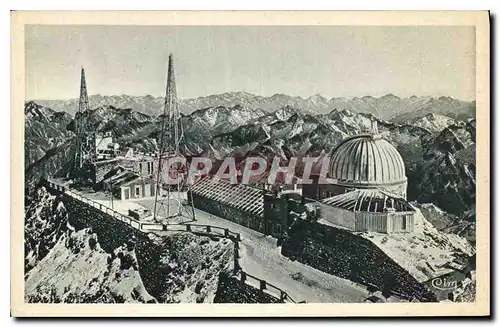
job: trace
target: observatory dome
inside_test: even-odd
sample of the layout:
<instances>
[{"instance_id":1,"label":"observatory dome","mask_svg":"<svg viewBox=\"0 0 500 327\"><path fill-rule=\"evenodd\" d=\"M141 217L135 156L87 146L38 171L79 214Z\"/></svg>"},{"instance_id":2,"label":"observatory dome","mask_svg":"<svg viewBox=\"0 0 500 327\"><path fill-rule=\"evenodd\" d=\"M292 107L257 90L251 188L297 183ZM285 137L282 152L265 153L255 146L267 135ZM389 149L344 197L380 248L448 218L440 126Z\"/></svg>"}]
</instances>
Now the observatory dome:
<instances>
[{"instance_id":1,"label":"observatory dome","mask_svg":"<svg viewBox=\"0 0 500 327\"><path fill-rule=\"evenodd\" d=\"M379 135L367 134L369 135L359 135L342 140L331 153L329 172L329 177L333 179L335 184L351 188L380 188L402 196L406 198L406 187L407 179L405 175L405 168L403 160L397 149Z\"/></svg>"}]
</instances>

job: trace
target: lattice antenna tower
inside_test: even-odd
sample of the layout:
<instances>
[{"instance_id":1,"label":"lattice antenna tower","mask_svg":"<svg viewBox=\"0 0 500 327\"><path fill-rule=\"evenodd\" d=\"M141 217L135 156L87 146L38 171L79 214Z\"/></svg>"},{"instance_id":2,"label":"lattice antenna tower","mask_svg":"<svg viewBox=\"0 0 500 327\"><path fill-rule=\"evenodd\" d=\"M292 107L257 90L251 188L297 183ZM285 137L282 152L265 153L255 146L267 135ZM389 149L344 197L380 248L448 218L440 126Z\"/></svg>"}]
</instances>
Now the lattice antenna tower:
<instances>
[{"instance_id":1,"label":"lattice antenna tower","mask_svg":"<svg viewBox=\"0 0 500 327\"><path fill-rule=\"evenodd\" d=\"M95 143L94 139L95 135L94 131L89 130L87 119L87 114L90 109L84 68L82 66L81 73L80 94L78 111L75 117L76 143L76 148L74 164L74 168L75 172L80 171L86 162L92 162L95 157Z\"/></svg>"},{"instance_id":2,"label":"lattice antenna tower","mask_svg":"<svg viewBox=\"0 0 500 327\"><path fill-rule=\"evenodd\" d=\"M169 160L183 155L180 150L184 140L184 133L179 110L176 86L173 56L171 53L169 56L167 81L161 132L159 149L154 210L153 214L155 220L168 219L178 217L192 220L196 220L192 199L191 187L186 182L186 168L179 165L175 166L171 166L167 164ZM172 184L165 176L169 175L176 181ZM189 208L187 204L189 198L191 204ZM162 187L166 185L166 190ZM179 180L178 176L182 176Z\"/></svg>"}]
</instances>

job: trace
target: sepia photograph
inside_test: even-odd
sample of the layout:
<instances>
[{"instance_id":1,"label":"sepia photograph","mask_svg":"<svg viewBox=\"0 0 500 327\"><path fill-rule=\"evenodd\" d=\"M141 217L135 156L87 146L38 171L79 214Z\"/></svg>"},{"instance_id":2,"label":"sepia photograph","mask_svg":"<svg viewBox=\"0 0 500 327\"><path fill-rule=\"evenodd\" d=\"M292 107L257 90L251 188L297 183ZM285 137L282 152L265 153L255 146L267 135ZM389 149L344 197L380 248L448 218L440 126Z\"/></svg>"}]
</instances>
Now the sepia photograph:
<instances>
[{"instance_id":1,"label":"sepia photograph","mask_svg":"<svg viewBox=\"0 0 500 327\"><path fill-rule=\"evenodd\" d=\"M12 235L13 315L20 315L207 316L340 315L484 315L489 313L489 18L487 12L299 13L192 12L64 13L13 12L12 138L20 146L13 149Z\"/></svg>"}]
</instances>

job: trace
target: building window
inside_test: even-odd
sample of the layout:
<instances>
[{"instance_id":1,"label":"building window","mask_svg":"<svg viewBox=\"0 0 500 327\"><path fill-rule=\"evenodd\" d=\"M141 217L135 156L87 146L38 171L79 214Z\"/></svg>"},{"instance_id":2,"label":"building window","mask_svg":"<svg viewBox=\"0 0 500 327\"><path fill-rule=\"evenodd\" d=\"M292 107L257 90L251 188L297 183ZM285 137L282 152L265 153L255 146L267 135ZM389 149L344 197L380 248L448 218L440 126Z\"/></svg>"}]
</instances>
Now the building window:
<instances>
[{"instance_id":1,"label":"building window","mask_svg":"<svg viewBox=\"0 0 500 327\"><path fill-rule=\"evenodd\" d=\"M140 186L136 186L135 189L135 196L138 197L140 196Z\"/></svg>"},{"instance_id":2,"label":"building window","mask_svg":"<svg viewBox=\"0 0 500 327\"><path fill-rule=\"evenodd\" d=\"M406 221L407 216L405 215L403 215L402 218L402 230L407 230L407 219Z\"/></svg>"},{"instance_id":3,"label":"building window","mask_svg":"<svg viewBox=\"0 0 500 327\"><path fill-rule=\"evenodd\" d=\"M142 174L142 163L139 163L139 173Z\"/></svg>"}]
</instances>

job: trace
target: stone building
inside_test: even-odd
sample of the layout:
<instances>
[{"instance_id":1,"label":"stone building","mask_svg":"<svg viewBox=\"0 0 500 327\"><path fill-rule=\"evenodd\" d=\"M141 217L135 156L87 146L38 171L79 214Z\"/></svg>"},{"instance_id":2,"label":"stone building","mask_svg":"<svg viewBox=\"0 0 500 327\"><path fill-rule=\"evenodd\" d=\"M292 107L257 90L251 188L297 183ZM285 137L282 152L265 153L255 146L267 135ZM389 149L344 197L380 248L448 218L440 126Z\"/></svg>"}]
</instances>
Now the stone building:
<instances>
[{"instance_id":1,"label":"stone building","mask_svg":"<svg viewBox=\"0 0 500 327\"><path fill-rule=\"evenodd\" d=\"M156 176L158 164L157 157L153 155L137 154L133 156L127 157L117 156L109 159L96 161L92 163L91 174L93 183L96 184L100 183L108 173L116 167L120 166L133 172L140 176L148 178L152 178Z\"/></svg>"},{"instance_id":2,"label":"stone building","mask_svg":"<svg viewBox=\"0 0 500 327\"><path fill-rule=\"evenodd\" d=\"M272 192L279 191L293 191L301 195L302 189L302 183L300 178L296 176L292 176L290 181L287 180L288 175L284 172L277 172L274 179L273 183L269 183L270 171L267 171L260 175L256 177L252 176L249 181L249 185L268 191Z\"/></svg>"},{"instance_id":3,"label":"stone building","mask_svg":"<svg viewBox=\"0 0 500 327\"><path fill-rule=\"evenodd\" d=\"M127 169L120 167L118 167L113 170L114 173L104 179L101 183L103 189L112 191L115 198L119 200L125 200L149 197L155 196L156 184L152 179L137 175L137 174Z\"/></svg>"},{"instance_id":4,"label":"stone building","mask_svg":"<svg viewBox=\"0 0 500 327\"><path fill-rule=\"evenodd\" d=\"M120 150L120 145L113 141L112 133L108 132L109 133L97 134L95 137L95 146L96 156L97 160L103 160L110 159L115 157L119 154Z\"/></svg>"},{"instance_id":5,"label":"stone building","mask_svg":"<svg viewBox=\"0 0 500 327\"><path fill-rule=\"evenodd\" d=\"M280 192L276 190L272 192L248 185L240 184L232 184L226 180L215 177L206 176L196 183L192 188L192 195L194 207L222 218L229 220L267 235L280 238L288 228L292 222L293 218L290 214L292 210L298 211L297 207L305 204L305 199L299 194L292 190L284 191Z\"/></svg>"}]
</instances>

